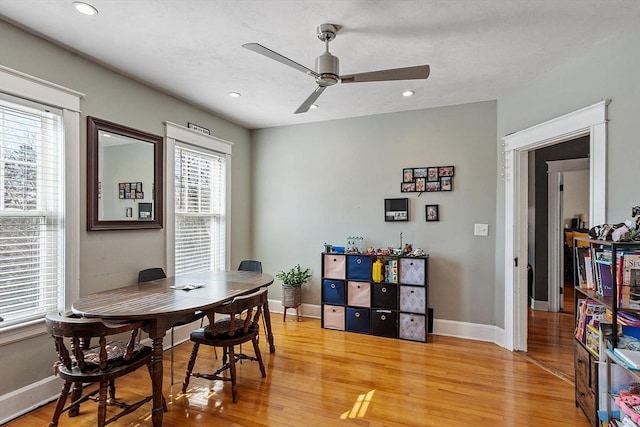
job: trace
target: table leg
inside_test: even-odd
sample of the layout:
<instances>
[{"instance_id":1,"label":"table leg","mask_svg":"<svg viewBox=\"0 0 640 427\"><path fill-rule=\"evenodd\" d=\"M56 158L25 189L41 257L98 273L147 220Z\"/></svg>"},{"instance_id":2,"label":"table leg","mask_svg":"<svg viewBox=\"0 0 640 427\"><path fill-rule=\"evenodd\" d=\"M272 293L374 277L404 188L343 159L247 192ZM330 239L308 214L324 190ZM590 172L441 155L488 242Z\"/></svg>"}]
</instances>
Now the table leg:
<instances>
[{"instance_id":1,"label":"table leg","mask_svg":"<svg viewBox=\"0 0 640 427\"><path fill-rule=\"evenodd\" d=\"M162 389L163 367L162 361L163 349L163 336L152 338L152 346L153 350L151 360L151 373L153 397L152 422L154 427L162 427L164 407Z\"/></svg>"},{"instance_id":2,"label":"table leg","mask_svg":"<svg viewBox=\"0 0 640 427\"><path fill-rule=\"evenodd\" d=\"M275 353L276 349L275 348L273 336L271 327L271 323L269 307L268 300L263 307L263 315L266 326L266 332L270 350L270 353Z\"/></svg>"}]
</instances>

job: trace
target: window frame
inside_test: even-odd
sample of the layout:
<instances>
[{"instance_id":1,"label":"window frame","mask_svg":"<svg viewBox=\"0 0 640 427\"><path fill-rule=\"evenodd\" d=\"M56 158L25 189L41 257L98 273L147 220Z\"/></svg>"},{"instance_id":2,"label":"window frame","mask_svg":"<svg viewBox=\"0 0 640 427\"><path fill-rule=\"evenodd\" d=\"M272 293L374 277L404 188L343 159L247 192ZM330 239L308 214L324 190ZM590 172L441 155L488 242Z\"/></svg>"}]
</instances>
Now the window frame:
<instances>
[{"instance_id":1,"label":"window frame","mask_svg":"<svg viewBox=\"0 0 640 427\"><path fill-rule=\"evenodd\" d=\"M65 145L63 156L64 169L64 192L62 196L64 203L64 245L65 271L64 280L59 293L59 308L69 311L72 304L79 296L80 197L80 101L84 94L0 65L0 93L27 101L31 101L61 110L63 123L63 134ZM44 317L12 326L0 330L0 345L4 345L31 337L43 334Z\"/></svg>"},{"instance_id":2,"label":"window frame","mask_svg":"<svg viewBox=\"0 0 640 427\"><path fill-rule=\"evenodd\" d=\"M165 202L166 210L165 215L166 219L165 224L167 248L166 260L167 272L169 276L175 275L175 155L176 143L189 145L198 148L214 152L225 157L226 198L225 203L225 270L230 269L230 236L231 220L230 216L231 186L231 160L233 143L219 138L199 133L168 121L165 124L166 147L165 154Z\"/></svg>"}]
</instances>

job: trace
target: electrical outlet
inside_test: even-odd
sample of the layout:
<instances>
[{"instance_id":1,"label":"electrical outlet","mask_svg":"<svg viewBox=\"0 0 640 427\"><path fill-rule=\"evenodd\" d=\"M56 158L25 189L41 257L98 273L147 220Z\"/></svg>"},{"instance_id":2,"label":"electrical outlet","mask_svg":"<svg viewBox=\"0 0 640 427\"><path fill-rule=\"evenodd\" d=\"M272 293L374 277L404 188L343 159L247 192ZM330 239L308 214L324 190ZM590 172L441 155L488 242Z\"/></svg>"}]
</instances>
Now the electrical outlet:
<instances>
[{"instance_id":1,"label":"electrical outlet","mask_svg":"<svg viewBox=\"0 0 640 427\"><path fill-rule=\"evenodd\" d=\"M488 236L488 224L475 224L474 229L474 235L477 236Z\"/></svg>"}]
</instances>

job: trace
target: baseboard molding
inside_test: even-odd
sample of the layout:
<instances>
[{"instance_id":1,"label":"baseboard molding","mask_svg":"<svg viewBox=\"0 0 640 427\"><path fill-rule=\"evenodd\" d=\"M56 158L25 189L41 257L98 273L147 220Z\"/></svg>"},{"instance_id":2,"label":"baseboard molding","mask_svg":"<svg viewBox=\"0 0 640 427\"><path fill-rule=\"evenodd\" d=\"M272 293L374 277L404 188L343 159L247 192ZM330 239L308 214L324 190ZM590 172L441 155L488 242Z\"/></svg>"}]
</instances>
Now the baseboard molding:
<instances>
[{"instance_id":1,"label":"baseboard molding","mask_svg":"<svg viewBox=\"0 0 640 427\"><path fill-rule=\"evenodd\" d=\"M530 301L530 306L533 310L542 311L549 311L550 305L548 301L542 301L531 298Z\"/></svg>"},{"instance_id":2,"label":"baseboard molding","mask_svg":"<svg viewBox=\"0 0 640 427\"><path fill-rule=\"evenodd\" d=\"M61 383L59 378L52 376L1 396L0 397L0 425L31 411L56 399L60 391ZM434 335L439 335L494 343L499 346L504 347L504 330L496 326L446 320L434 319L433 331ZM174 345L188 341L190 332L194 329L194 323L174 328ZM301 313L303 317L320 319L321 315L321 306L313 304L302 304ZM280 300L269 300L269 309L272 314L283 314L284 310ZM171 346L170 330L164 340L164 346L167 350ZM279 321L278 316L271 315L271 322ZM290 309L288 314L295 318L295 313ZM144 343L150 345L150 340L144 339Z\"/></svg>"},{"instance_id":3,"label":"baseboard molding","mask_svg":"<svg viewBox=\"0 0 640 427\"><path fill-rule=\"evenodd\" d=\"M56 399L60 392L62 386L62 382L58 377L51 375L51 376L34 383L28 385L22 388L0 396L0 426L22 415L47 404Z\"/></svg>"}]
</instances>

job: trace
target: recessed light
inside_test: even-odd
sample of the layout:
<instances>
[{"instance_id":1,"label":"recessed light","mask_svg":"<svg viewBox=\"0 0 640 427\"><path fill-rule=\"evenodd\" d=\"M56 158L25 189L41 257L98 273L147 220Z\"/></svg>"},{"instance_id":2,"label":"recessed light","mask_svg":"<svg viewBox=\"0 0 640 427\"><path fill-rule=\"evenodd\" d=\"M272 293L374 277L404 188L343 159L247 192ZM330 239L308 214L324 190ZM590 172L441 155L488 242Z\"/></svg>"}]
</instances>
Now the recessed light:
<instances>
[{"instance_id":1,"label":"recessed light","mask_svg":"<svg viewBox=\"0 0 640 427\"><path fill-rule=\"evenodd\" d=\"M241 94L237 92L230 92L227 94L231 97L236 98L241 96Z\"/></svg>"},{"instance_id":2,"label":"recessed light","mask_svg":"<svg viewBox=\"0 0 640 427\"><path fill-rule=\"evenodd\" d=\"M315 104L312 104L310 107L310 109L315 109L319 108L319 106Z\"/></svg>"},{"instance_id":3,"label":"recessed light","mask_svg":"<svg viewBox=\"0 0 640 427\"><path fill-rule=\"evenodd\" d=\"M94 15L98 14L98 10L94 7L87 3L81 2L74 2L73 4L77 11L83 14L91 16Z\"/></svg>"},{"instance_id":4,"label":"recessed light","mask_svg":"<svg viewBox=\"0 0 640 427\"><path fill-rule=\"evenodd\" d=\"M410 97L410 96L414 95L415 92L413 91L407 90L402 93L402 96L406 97Z\"/></svg>"}]
</instances>

